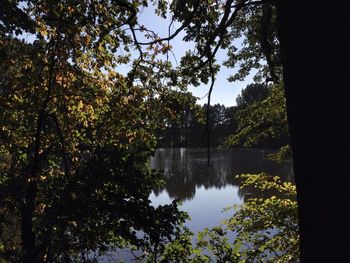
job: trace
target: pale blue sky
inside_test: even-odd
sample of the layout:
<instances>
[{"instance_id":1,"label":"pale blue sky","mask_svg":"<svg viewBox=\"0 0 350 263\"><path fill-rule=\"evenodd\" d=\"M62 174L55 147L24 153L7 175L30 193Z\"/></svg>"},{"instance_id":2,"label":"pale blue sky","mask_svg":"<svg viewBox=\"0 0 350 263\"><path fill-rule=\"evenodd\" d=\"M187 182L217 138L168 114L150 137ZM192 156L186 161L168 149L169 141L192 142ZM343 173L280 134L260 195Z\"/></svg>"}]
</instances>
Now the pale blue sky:
<instances>
[{"instance_id":1,"label":"pale blue sky","mask_svg":"<svg viewBox=\"0 0 350 263\"><path fill-rule=\"evenodd\" d=\"M248 84L253 82L252 76L248 76L245 81L228 82L227 78L235 72L235 68L227 68L221 64L220 72L216 75L216 80L211 97L211 105L218 103L228 106L232 106L236 104L236 98L243 88L245 88ZM139 24L143 25L159 34L160 37L164 37L168 36L168 26L170 22L169 16L166 20L154 14L154 8L151 6L147 8L144 8L138 18ZM188 49L194 48L194 44L181 40L185 33L181 33L174 39L170 43L173 52L178 62ZM210 84L202 84L197 87L189 87L189 91L193 93L193 95L199 98L198 103L201 104L207 103L207 96ZM226 60L226 50L219 50L216 57L218 63L220 64ZM130 67L126 65L120 65L115 69L125 75L130 69ZM173 55L169 52L169 59L172 61L173 65L177 65ZM30 42L32 37L28 34L25 38ZM172 33L179 25L174 24ZM135 59L138 54L135 49ZM145 40L139 36L141 40Z\"/></svg>"},{"instance_id":2,"label":"pale blue sky","mask_svg":"<svg viewBox=\"0 0 350 263\"><path fill-rule=\"evenodd\" d=\"M236 97L246 85L252 82L252 77L248 77L244 82L230 82L226 79L235 72L235 69L224 67L226 66L221 65L221 69L217 76L214 88L212 93L211 100L211 105L218 103L228 106L236 105ZM170 19L163 19L155 15L153 7L149 7L144 9L139 17L139 23L144 25L148 28L154 30L161 37L166 37L168 34L168 26L170 22ZM178 61L187 50L193 48L195 44L182 41L183 34L181 34L170 42L173 51ZM195 97L203 98L197 102L203 104L207 102L207 97L205 96L208 92L210 86L203 84L197 87L190 87L189 89ZM226 58L226 51L220 49L216 58L220 65ZM170 53L169 57L175 66L175 61ZM178 26L176 23L172 30L175 31Z\"/></svg>"}]
</instances>

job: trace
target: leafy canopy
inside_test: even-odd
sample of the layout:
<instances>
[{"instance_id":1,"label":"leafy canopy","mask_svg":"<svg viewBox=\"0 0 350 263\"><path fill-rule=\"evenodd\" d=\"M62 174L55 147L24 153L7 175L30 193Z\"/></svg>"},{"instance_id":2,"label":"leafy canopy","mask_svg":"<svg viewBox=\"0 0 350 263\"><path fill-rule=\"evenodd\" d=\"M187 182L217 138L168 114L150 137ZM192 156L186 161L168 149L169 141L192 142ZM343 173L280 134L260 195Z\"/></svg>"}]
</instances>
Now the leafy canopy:
<instances>
[{"instance_id":1,"label":"leafy canopy","mask_svg":"<svg viewBox=\"0 0 350 263\"><path fill-rule=\"evenodd\" d=\"M93 252L102 253L111 248L130 246L145 250L152 250L166 240L170 240L185 217L177 208L177 203L154 208L148 199L151 190L160 180L159 174L147 168L147 161L156 144L154 132L176 114L172 104L182 97L161 81L163 69L168 67L167 62L157 62L152 53L136 60L129 75L125 77L116 71L118 65L132 62L129 53L132 48L134 28L136 24L136 12L148 3L117 1L86 2L80 1L4 1L4 7L0 12L0 70L2 74L0 81L0 177L1 199L0 204L1 258L11 262L65 262L69 260L85 261Z\"/></svg>"},{"instance_id":2,"label":"leafy canopy","mask_svg":"<svg viewBox=\"0 0 350 263\"><path fill-rule=\"evenodd\" d=\"M129 243L157 251L161 242L171 238L184 218L176 209L176 204L154 209L146 198L159 177L146 168L146 161L155 146L154 132L174 117L173 103L178 97L173 87L183 89L189 84L198 85L212 80L211 91L219 65L215 63L215 55L220 48L228 48L227 66L233 67L240 63L239 72L232 76L231 80L242 79L254 68L259 68L257 78L279 82L281 74L277 52L276 22L275 7L268 1L229 0L225 1L174 1L168 6L164 0L156 1L123 0L79 1L3 0L0 12L0 67L1 73L0 84L0 159L1 215L0 219L2 234L1 257L12 262L64 262L73 257L82 261L93 251L103 251L109 246L124 246ZM138 14L151 2L158 16L166 17L168 8L172 16L172 22L181 24L171 35L162 38L147 25L139 25ZM159 55L167 54L171 50L170 41L183 30L186 34L183 40L195 42L196 47L181 59L179 66L173 67L169 61L158 59ZM126 77L117 72L118 66L128 64L131 68ZM137 235L137 229L146 234L142 240ZM244 36L241 49L237 47L237 41ZM130 55L136 51L139 56Z\"/></svg>"},{"instance_id":3,"label":"leafy canopy","mask_svg":"<svg viewBox=\"0 0 350 263\"><path fill-rule=\"evenodd\" d=\"M269 89L269 94L266 99L254 102L251 104L238 110L235 115L235 118L238 124L238 127L236 131L226 139L225 146L233 145L242 145L245 147L250 147L256 145L272 145L280 147L288 144L289 138L289 134L285 99L283 86L279 84L274 84Z\"/></svg>"}]
</instances>

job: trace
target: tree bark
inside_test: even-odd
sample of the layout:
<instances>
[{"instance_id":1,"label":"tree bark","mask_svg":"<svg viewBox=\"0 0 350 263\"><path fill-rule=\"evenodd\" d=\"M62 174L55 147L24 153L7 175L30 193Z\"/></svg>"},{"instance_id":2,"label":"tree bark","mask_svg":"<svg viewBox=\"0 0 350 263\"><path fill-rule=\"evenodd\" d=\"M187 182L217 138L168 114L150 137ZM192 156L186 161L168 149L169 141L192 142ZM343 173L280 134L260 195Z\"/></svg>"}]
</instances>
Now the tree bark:
<instances>
[{"instance_id":1,"label":"tree bark","mask_svg":"<svg viewBox=\"0 0 350 263\"><path fill-rule=\"evenodd\" d=\"M305 1L297 0L291 1L279 0L278 5L278 13L280 24L279 32L280 36L282 60L284 71L284 79L286 91L287 107L294 161L294 170L298 196L299 212L299 221L301 241L300 245L302 262L350 262L349 248L350 238L350 172L349 168L350 160L350 131L348 123L350 115L350 12L349 1L329 1L325 4L320 1Z\"/></svg>"},{"instance_id":2,"label":"tree bark","mask_svg":"<svg viewBox=\"0 0 350 263\"><path fill-rule=\"evenodd\" d=\"M31 263L36 262L36 239L35 234L33 231L33 221L34 201L36 193L36 187L32 182L27 188L25 192L25 198L26 202L21 208L21 229L22 249L23 253L22 258L22 263Z\"/></svg>"}]
</instances>

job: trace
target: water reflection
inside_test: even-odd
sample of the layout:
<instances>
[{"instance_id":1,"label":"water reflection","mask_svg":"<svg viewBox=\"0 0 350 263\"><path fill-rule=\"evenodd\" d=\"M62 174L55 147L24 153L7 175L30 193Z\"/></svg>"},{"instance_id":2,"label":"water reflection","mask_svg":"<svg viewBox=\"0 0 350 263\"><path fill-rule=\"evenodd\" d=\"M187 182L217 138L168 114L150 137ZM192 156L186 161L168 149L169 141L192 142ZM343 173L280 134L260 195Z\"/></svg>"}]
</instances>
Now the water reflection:
<instances>
[{"instance_id":1,"label":"water reflection","mask_svg":"<svg viewBox=\"0 0 350 263\"><path fill-rule=\"evenodd\" d=\"M210 167L207 166L207 153L205 149L169 148L167 149L158 149L150 161L151 167L164 171L164 178L166 182L164 189L155 189L154 193L157 197L161 192L165 190L171 199L178 199L182 201L193 199L196 194L196 189L201 188L207 189L211 188L220 189L230 185L236 186L240 186L240 181L234 175L245 173L258 173L263 171L275 175L281 176L284 180L291 181L293 178L293 172L291 164L289 162L281 164L268 160L268 154L275 152L271 150L249 149L228 149L224 150L212 149L210 159ZM260 192L254 193L254 188L243 191L239 190L238 194L241 199L255 195L261 196Z\"/></svg>"}]
</instances>

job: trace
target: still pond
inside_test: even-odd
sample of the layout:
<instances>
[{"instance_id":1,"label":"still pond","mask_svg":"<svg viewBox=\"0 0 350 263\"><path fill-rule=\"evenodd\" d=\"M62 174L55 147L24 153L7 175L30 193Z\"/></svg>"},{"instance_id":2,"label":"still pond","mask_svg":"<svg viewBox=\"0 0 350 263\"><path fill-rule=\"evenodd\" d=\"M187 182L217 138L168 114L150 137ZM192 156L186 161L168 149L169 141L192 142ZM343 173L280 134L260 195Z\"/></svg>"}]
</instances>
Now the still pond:
<instances>
[{"instance_id":1,"label":"still pond","mask_svg":"<svg viewBox=\"0 0 350 263\"><path fill-rule=\"evenodd\" d=\"M246 173L253 173L266 172L273 175L280 175L284 180L289 181L293 180L293 172L291 163L287 162L280 164L268 159L268 155L274 152L273 150L249 149L231 149L223 150L211 149L210 154L210 166L207 165L207 149L168 148L167 149L158 149L154 157L151 158L150 164L152 168L163 170L166 184L164 188L155 190L152 194L150 198L155 206L169 203L176 198L182 201L181 209L189 214L192 220L187 222L187 226L194 232L201 230L205 227L210 227L218 225L222 220L230 216L229 212L222 213L223 208L242 203L246 197L260 193L245 192L239 191L240 181L235 178L235 175Z\"/></svg>"},{"instance_id":2,"label":"still pond","mask_svg":"<svg viewBox=\"0 0 350 263\"><path fill-rule=\"evenodd\" d=\"M171 203L172 200L177 199L181 201L180 209L188 213L192 219L185 224L192 232L196 233L206 227L211 227L219 225L221 221L230 217L234 213L233 209L223 213L223 208L244 202L247 198L261 194L253 189L243 191L239 189L240 181L234 177L239 174L266 172L273 175L279 175L284 181L293 181L293 170L291 162L278 163L268 159L268 155L275 152L274 150L254 149L227 149L223 150L213 149L210 150L210 166L207 165L207 149L169 148L157 149L155 154L150 160L150 166L155 169L162 170L164 174L165 185L164 188L154 190L150 197L153 205L156 206ZM124 250L117 253L127 262L132 259L130 252Z\"/></svg>"}]
</instances>

